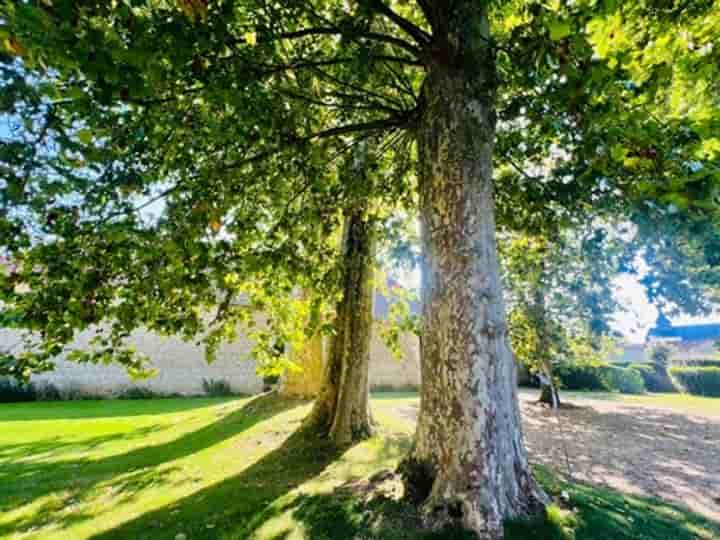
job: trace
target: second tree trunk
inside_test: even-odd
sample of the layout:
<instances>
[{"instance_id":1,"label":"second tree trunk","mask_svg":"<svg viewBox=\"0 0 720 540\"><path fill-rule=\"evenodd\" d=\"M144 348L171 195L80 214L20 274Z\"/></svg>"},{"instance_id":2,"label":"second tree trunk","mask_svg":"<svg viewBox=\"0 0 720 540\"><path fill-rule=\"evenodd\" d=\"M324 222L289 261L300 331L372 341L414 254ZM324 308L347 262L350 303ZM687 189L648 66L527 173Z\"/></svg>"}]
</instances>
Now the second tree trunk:
<instances>
[{"instance_id":1,"label":"second tree trunk","mask_svg":"<svg viewBox=\"0 0 720 540\"><path fill-rule=\"evenodd\" d=\"M311 425L341 446L367 437L371 434L371 420L369 408L369 361L372 326L373 292L373 273L375 242L372 222L367 219L363 208L354 208L346 217L343 239L342 296L336 308L335 334L331 337L327 362L324 369L322 387L310 416Z\"/></svg>"}]
</instances>

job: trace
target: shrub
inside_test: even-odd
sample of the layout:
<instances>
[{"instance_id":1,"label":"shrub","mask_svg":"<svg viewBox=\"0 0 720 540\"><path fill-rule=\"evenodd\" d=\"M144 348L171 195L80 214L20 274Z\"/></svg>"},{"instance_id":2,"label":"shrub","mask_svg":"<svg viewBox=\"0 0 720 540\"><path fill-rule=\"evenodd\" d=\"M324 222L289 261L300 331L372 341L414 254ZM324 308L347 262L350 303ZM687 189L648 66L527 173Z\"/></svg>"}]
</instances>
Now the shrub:
<instances>
[{"instance_id":1,"label":"shrub","mask_svg":"<svg viewBox=\"0 0 720 540\"><path fill-rule=\"evenodd\" d=\"M36 399L39 401L59 401L63 399L62 393L60 391L54 384L47 382L41 383L34 386L35 388Z\"/></svg>"},{"instance_id":2,"label":"shrub","mask_svg":"<svg viewBox=\"0 0 720 540\"><path fill-rule=\"evenodd\" d=\"M720 368L720 359L689 359L687 360L677 360L673 362L674 366L683 367L711 367Z\"/></svg>"},{"instance_id":3,"label":"shrub","mask_svg":"<svg viewBox=\"0 0 720 540\"><path fill-rule=\"evenodd\" d=\"M628 367L638 371L644 380L645 388L650 392L676 392L676 389L671 380L665 368L657 364L634 364L630 363Z\"/></svg>"},{"instance_id":4,"label":"shrub","mask_svg":"<svg viewBox=\"0 0 720 540\"><path fill-rule=\"evenodd\" d=\"M139 399L151 399L163 397L150 389L145 387L133 386L125 389L116 396L120 399L134 400Z\"/></svg>"},{"instance_id":5,"label":"shrub","mask_svg":"<svg viewBox=\"0 0 720 540\"><path fill-rule=\"evenodd\" d=\"M657 343L653 348L650 353L650 357L651 363L664 369L669 365L673 350L673 348L667 344L661 343Z\"/></svg>"},{"instance_id":6,"label":"shrub","mask_svg":"<svg viewBox=\"0 0 720 540\"><path fill-rule=\"evenodd\" d=\"M720 397L720 368L716 367L676 367L670 367L670 374L674 382L681 390L691 394L698 395L716 397Z\"/></svg>"},{"instance_id":7,"label":"shrub","mask_svg":"<svg viewBox=\"0 0 720 540\"><path fill-rule=\"evenodd\" d=\"M233 392L229 383L223 379L203 379L202 384L204 390L207 395L213 397L233 396Z\"/></svg>"},{"instance_id":8,"label":"shrub","mask_svg":"<svg viewBox=\"0 0 720 540\"><path fill-rule=\"evenodd\" d=\"M602 375L602 369L608 365L602 364L568 364L566 363L556 366L554 373L560 382L562 388L568 390L582 390L609 391L612 389Z\"/></svg>"},{"instance_id":9,"label":"shrub","mask_svg":"<svg viewBox=\"0 0 720 540\"><path fill-rule=\"evenodd\" d=\"M25 384L17 382L15 379L9 378L0 378L0 403L27 402L36 400L36 393L34 385L31 383Z\"/></svg>"},{"instance_id":10,"label":"shrub","mask_svg":"<svg viewBox=\"0 0 720 540\"><path fill-rule=\"evenodd\" d=\"M568 390L615 391L626 393L641 393L645 391L645 386L642 375L634 369L617 367L607 364L560 364L555 369L554 373L560 382L563 389Z\"/></svg>"},{"instance_id":11,"label":"shrub","mask_svg":"<svg viewBox=\"0 0 720 540\"><path fill-rule=\"evenodd\" d=\"M602 369L602 375L607 381L610 388L622 393L633 394L640 394L645 392L645 387L644 380L640 372L631 368L623 368L612 366L604 366Z\"/></svg>"},{"instance_id":12,"label":"shrub","mask_svg":"<svg viewBox=\"0 0 720 540\"><path fill-rule=\"evenodd\" d=\"M100 400L106 397L98 394L94 394L81 387L72 385L66 387L62 390L61 395L63 400L75 401L90 400Z\"/></svg>"}]
</instances>

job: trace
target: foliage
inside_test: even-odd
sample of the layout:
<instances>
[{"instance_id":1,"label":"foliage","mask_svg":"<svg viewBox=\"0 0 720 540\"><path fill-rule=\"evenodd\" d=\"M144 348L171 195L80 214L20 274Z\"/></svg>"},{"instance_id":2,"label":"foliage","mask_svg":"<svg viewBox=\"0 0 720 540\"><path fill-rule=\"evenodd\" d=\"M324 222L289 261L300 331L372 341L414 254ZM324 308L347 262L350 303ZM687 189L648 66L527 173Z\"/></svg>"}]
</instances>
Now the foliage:
<instances>
[{"instance_id":1,"label":"foliage","mask_svg":"<svg viewBox=\"0 0 720 540\"><path fill-rule=\"evenodd\" d=\"M33 384L35 395L37 401L59 401L63 399L63 393L53 383L47 382Z\"/></svg>"},{"instance_id":2,"label":"foliage","mask_svg":"<svg viewBox=\"0 0 720 540\"><path fill-rule=\"evenodd\" d=\"M109 396L105 394L94 393L94 392L75 384L71 384L63 388L61 395L63 400L74 401L94 401L107 399Z\"/></svg>"},{"instance_id":3,"label":"foliage","mask_svg":"<svg viewBox=\"0 0 720 540\"><path fill-rule=\"evenodd\" d=\"M205 393L211 397L218 397L233 396L233 391L228 381L224 379L203 379L202 384Z\"/></svg>"},{"instance_id":4,"label":"foliage","mask_svg":"<svg viewBox=\"0 0 720 540\"><path fill-rule=\"evenodd\" d=\"M102 323L103 333L93 340L91 351L73 352L75 361L120 362L136 375L144 375L144 360L125 345L126 337L136 326L205 342L211 361L220 342L233 339L238 324L248 323L256 343L256 357L264 369L278 371L276 341L296 338L298 325L289 320L287 303L296 287L315 291L319 299L333 298L335 246L332 234L340 222L343 208L373 194L377 203L402 204L406 185L398 168L381 166L387 152L376 157L377 168L369 181L347 178L339 165L345 153L377 132L380 143L392 135L393 151L404 146L394 130L406 122L404 114L410 103L394 72L378 60L376 84L382 81L387 97L371 98L364 89L348 90L375 55L392 64L396 48L379 31L372 52L363 45L369 34L338 21L338 32L303 32L302 27L315 27L317 12L297 4L281 8L250 1L234 10L229 3L213 4L204 17L193 17L169 4L116 9L63 2L53 7L34 3L8 6L2 32L24 46L3 52L3 75L8 81L2 112L9 120L23 117L2 160L10 179L3 186L3 250L14 262L1 288L10 309L2 317L14 326L43 330L43 346L29 344L24 355L4 358L2 369L19 377L47 368L77 332ZM276 310L269 331L257 330L252 319L233 302L242 295L249 295L251 305ZM301 321L313 330L318 316ZM68 40L66 25L78 27ZM92 61L87 59L87 50L99 51ZM350 67L337 57L347 53ZM45 267L43 279L33 272Z\"/></svg>"},{"instance_id":5,"label":"foliage","mask_svg":"<svg viewBox=\"0 0 720 540\"><path fill-rule=\"evenodd\" d=\"M555 373L561 383L562 388L568 390L615 391L623 393L634 394L642 393L646 390L642 375L634 369L617 367L609 364L599 363L566 363L556 366Z\"/></svg>"},{"instance_id":6,"label":"foliage","mask_svg":"<svg viewBox=\"0 0 720 540\"><path fill-rule=\"evenodd\" d=\"M673 365L680 367L716 367L720 368L720 359L710 358L697 358L695 359L680 359L673 361Z\"/></svg>"},{"instance_id":7,"label":"foliage","mask_svg":"<svg viewBox=\"0 0 720 540\"><path fill-rule=\"evenodd\" d=\"M426 3L371 0L360 2L163 2L101 3L58 0L3 3L0 27L2 90L0 113L10 128L0 146L0 255L14 266L0 277L3 326L30 330L44 336L20 354L4 354L1 371L20 378L47 369L79 332L98 325L104 329L88 351L75 352L73 359L100 363L119 362L139 377L148 366L125 343L135 327L207 342L209 357L246 317L230 306L244 283L251 282L274 298L288 298L294 286L316 291L322 299L333 295L334 244L328 239L338 228L343 208L369 197L377 206L413 208L415 193L412 165L417 122L428 109L418 92L438 53L437 43L453 43L450 31L468 31L482 24L462 16L470 3L456 3L457 10L429 10ZM711 1L660 10L647 3L488 3L492 38L483 46L493 49L500 84L493 104L499 121L496 153L498 220L510 230L541 235L564 227L590 211L648 224L681 214L685 222L711 224L718 173L717 109L718 9ZM336 162L351 148L370 138L377 140L377 173L372 182L349 182Z\"/></svg>"},{"instance_id":8,"label":"foliage","mask_svg":"<svg viewBox=\"0 0 720 540\"><path fill-rule=\"evenodd\" d=\"M643 376L637 370L630 368L622 368L614 366L606 366L603 370L603 376L607 381L609 387L613 390L628 394L640 394L644 393L646 389Z\"/></svg>"},{"instance_id":9,"label":"foliage","mask_svg":"<svg viewBox=\"0 0 720 540\"><path fill-rule=\"evenodd\" d=\"M612 390L607 379L603 375L603 369L607 367L607 364L574 363L564 363L556 366L554 372L561 384L561 388L568 390L577 390L608 391Z\"/></svg>"},{"instance_id":10,"label":"foliage","mask_svg":"<svg viewBox=\"0 0 720 540\"><path fill-rule=\"evenodd\" d=\"M705 396L720 397L720 367L680 367L674 366L669 369L670 375L680 389L691 394Z\"/></svg>"},{"instance_id":11,"label":"foliage","mask_svg":"<svg viewBox=\"0 0 720 540\"><path fill-rule=\"evenodd\" d=\"M120 399L134 400L141 399L152 399L157 398L162 396L149 388L140 386L131 386L118 393L117 398Z\"/></svg>"},{"instance_id":12,"label":"foliage","mask_svg":"<svg viewBox=\"0 0 720 540\"><path fill-rule=\"evenodd\" d=\"M63 399L63 395L53 383L25 383L6 377L0 377L0 403L26 402L35 401L55 401Z\"/></svg>"},{"instance_id":13,"label":"foliage","mask_svg":"<svg viewBox=\"0 0 720 540\"><path fill-rule=\"evenodd\" d=\"M609 230L596 225L583 230L577 226L575 230L546 236L502 234L500 250L510 307L509 319L510 335L514 353L533 373L541 373L545 378L552 377L554 364L578 361L604 360L610 330L608 322L610 315L619 307L612 295L612 280L624 265L624 253L618 241Z\"/></svg>"},{"instance_id":14,"label":"foliage","mask_svg":"<svg viewBox=\"0 0 720 540\"><path fill-rule=\"evenodd\" d=\"M676 390L667 372L667 369L656 364L650 364L631 363L627 367L640 373L643 379L645 387L649 392L658 392L662 393L669 392L675 392Z\"/></svg>"},{"instance_id":15,"label":"foliage","mask_svg":"<svg viewBox=\"0 0 720 540\"><path fill-rule=\"evenodd\" d=\"M33 401L36 399L35 390L34 386L32 384L19 382L11 378L4 377L0 377L0 403L7 403Z\"/></svg>"},{"instance_id":16,"label":"foliage","mask_svg":"<svg viewBox=\"0 0 720 540\"><path fill-rule=\"evenodd\" d=\"M413 312L412 306L417 304L417 297L414 291L398 285L389 286L387 281L376 289L382 294L389 307L387 319L378 320L381 340L388 348L395 359L400 360L404 359L404 352L402 346L403 337L409 335L420 336L420 316Z\"/></svg>"},{"instance_id":17,"label":"foliage","mask_svg":"<svg viewBox=\"0 0 720 540\"><path fill-rule=\"evenodd\" d=\"M650 361L660 369L665 369L669 366L673 349L669 345L661 343L656 343L652 348L650 352Z\"/></svg>"}]
</instances>

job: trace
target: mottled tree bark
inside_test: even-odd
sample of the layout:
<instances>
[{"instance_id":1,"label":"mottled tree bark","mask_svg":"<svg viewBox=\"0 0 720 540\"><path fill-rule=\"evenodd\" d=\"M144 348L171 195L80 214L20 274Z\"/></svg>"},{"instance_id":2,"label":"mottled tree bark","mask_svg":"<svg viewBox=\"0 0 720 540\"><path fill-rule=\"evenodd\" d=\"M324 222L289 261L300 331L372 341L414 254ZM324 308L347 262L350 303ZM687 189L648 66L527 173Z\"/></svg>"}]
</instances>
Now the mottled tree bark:
<instances>
[{"instance_id":1,"label":"mottled tree bark","mask_svg":"<svg viewBox=\"0 0 720 540\"><path fill-rule=\"evenodd\" d=\"M369 379L368 375L372 322L373 282L372 278L375 249L373 225L366 217L363 208L356 208L349 212L345 224L343 240L343 266L342 297L337 306L336 312L335 333L330 341L329 352L323 375L322 388L309 418L310 424L341 446L368 437L371 432L371 420L369 408Z\"/></svg>"},{"instance_id":2,"label":"mottled tree bark","mask_svg":"<svg viewBox=\"0 0 720 540\"><path fill-rule=\"evenodd\" d=\"M461 524L485 539L502 537L504 519L527 514L537 509L548 500L531 475L524 446L516 390L516 368L508 343L506 317L496 252L492 160L495 124L494 107L496 80L484 1L458 0L446 19L436 21L435 27L448 29L447 35L436 37L422 96L424 108L418 134L422 237L424 257L422 272L423 325L421 341L422 373L421 403L414 448L401 467L408 494L422 503L427 526L438 527L450 523Z\"/></svg>"}]
</instances>

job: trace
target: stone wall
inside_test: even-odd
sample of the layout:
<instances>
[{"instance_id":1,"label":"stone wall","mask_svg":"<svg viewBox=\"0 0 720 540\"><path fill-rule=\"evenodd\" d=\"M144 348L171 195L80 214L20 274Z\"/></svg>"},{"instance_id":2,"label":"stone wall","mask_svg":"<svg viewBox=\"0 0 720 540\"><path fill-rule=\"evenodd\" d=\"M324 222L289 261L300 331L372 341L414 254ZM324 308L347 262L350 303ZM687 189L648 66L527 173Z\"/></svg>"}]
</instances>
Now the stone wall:
<instances>
[{"instance_id":1,"label":"stone wall","mask_svg":"<svg viewBox=\"0 0 720 540\"><path fill-rule=\"evenodd\" d=\"M262 380L255 373L255 364L250 358L251 343L244 339L221 346L216 361L209 365L205 361L202 348L175 338L168 338L144 331L135 331L129 341L139 351L148 355L158 372L158 376L142 381L132 381L122 367L114 366L80 364L59 360L54 371L34 376L32 380L38 383L49 382L61 389L96 394L111 395L133 386L145 387L162 394L194 395L203 393L202 379L222 379L227 381L235 392L250 394L260 392L263 387ZM418 388L420 381L418 340L416 336L407 336L403 339L404 359L400 361L393 358L376 331L373 338L370 371L371 387L376 388L395 389ZM18 334L0 329L0 349L13 347L18 341ZM92 334L87 333L80 336L75 345L80 347L86 345Z\"/></svg>"},{"instance_id":2,"label":"stone wall","mask_svg":"<svg viewBox=\"0 0 720 540\"><path fill-rule=\"evenodd\" d=\"M373 330L373 337L371 345L371 356L369 370L370 384L372 389L420 389L420 362L419 339L415 334L406 334L401 337L402 359L395 358L379 336L379 330L376 324Z\"/></svg>"}]
</instances>

